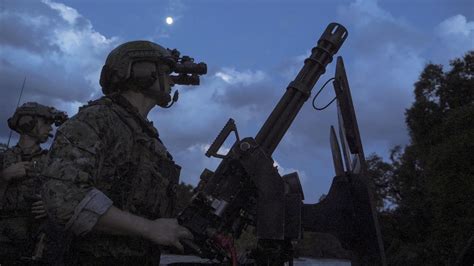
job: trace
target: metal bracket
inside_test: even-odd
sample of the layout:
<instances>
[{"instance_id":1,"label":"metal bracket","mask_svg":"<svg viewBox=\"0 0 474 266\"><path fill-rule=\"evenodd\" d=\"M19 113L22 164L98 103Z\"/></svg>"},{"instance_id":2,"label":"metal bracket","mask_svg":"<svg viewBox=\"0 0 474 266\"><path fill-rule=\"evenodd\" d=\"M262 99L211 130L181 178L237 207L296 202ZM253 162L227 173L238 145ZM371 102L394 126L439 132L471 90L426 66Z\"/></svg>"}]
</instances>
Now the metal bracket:
<instances>
[{"instance_id":1,"label":"metal bracket","mask_svg":"<svg viewBox=\"0 0 474 266\"><path fill-rule=\"evenodd\" d=\"M205 154L208 157L225 158L227 155L218 154L217 152L221 147L232 131L233 133L234 131L237 142L240 141L239 135L236 127L235 122L231 117L218 135Z\"/></svg>"}]
</instances>

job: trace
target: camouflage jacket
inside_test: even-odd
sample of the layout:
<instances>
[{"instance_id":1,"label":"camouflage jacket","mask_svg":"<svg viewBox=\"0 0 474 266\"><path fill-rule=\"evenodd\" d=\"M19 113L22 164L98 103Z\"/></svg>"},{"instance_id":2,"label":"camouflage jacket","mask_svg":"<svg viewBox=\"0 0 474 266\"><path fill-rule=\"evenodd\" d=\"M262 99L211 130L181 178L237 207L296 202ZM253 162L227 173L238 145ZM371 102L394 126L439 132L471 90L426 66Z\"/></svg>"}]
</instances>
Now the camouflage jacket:
<instances>
[{"instance_id":1,"label":"camouflage jacket","mask_svg":"<svg viewBox=\"0 0 474 266\"><path fill-rule=\"evenodd\" d=\"M104 97L80 108L79 113L61 126L58 130L50 151L48 164L42 174L45 179L42 194L50 218L57 223L63 225L65 229L80 237L73 242L73 248L80 250L81 256L85 253L97 257L144 256L150 245L147 241L119 236L112 236L93 232L89 233L101 215L105 213L112 204L121 209L149 219L155 219L168 216L173 208L180 169L174 162L159 138L157 130L124 98L120 96Z\"/></svg>"},{"instance_id":2,"label":"camouflage jacket","mask_svg":"<svg viewBox=\"0 0 474 266\"><path fill-rule=\"evenodd\" d=\"M0 169L5 169L16 163L28 161L33 163L33 169L27 172L27 177L18 181L14 180L7 184L4 192L0 194L0 216L18 217L19 216L30 216L31 203L36 200L39 200L38 196L40 192L40 184L39 175L46 162L47 154L47 150L41 149L30 154L24 152L19 146L15 146L3 152L0 156Z\"/></svg>"},{"instance_id":3,"label":"camouflage jacket","mask_svg":"<svg viewBox=\"0 0 474 266\"><path fill-rule=\"evenodd\" d=\"M0 263L2 260L5 264L14 263L20 263L19 258L31 256L35 242L36 235L39 227L45 219L34 219L31 209L31 204L39 199L40 187L40 180L39 175L47 157L47 151L40 149L32 153L25 153L19 146L15 146L0 154L0 169L5 169L14 164L25 161L30 161L33 165L33 169L29 170L26 177L18 180L13 180L8 183L2 183L0 186Z\"/></svg>"}]
</instances>

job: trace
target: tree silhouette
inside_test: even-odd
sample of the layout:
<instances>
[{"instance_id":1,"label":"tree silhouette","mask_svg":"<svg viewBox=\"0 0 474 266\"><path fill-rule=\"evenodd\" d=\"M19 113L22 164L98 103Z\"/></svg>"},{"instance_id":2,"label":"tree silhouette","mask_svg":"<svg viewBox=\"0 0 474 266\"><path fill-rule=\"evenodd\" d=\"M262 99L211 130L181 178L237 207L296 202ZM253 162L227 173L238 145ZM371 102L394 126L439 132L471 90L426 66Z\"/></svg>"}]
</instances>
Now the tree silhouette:
<instances>
[{"instance_id":1,"label":"tree silhouette","mask_svg":"<svg viewBox=\"0 0 474 266\"><path fill-rule=\"evenodd\" d=\"M369 157L369 171L378 176L373 177L377 186L378 206L388 259L391 265L452 265L474 232L474 150L474 51L469 51L463 58L451 61L449 70L445 72L441 65L427 64L414 87L415 101L405 114L410 137L410 144L403 149L395 148L392 152L391 163L385 163L378 157ZM381 208L387 200L393 202L393 209Z\"/></svg>"}]
</instances>

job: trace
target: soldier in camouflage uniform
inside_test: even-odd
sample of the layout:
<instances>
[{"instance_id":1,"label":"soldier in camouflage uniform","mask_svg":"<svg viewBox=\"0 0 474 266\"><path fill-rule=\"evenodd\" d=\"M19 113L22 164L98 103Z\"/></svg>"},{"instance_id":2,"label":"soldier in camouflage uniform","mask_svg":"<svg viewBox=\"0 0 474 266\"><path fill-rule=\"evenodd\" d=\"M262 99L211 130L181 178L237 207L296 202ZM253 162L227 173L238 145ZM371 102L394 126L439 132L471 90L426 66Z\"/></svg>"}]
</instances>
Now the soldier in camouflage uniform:
<instances>
[{"instance_id":1,"label":"soldier in camouflage uniform","mask_svg":"<svg viewBox=\"0 0 474 266\"><path fill-rule=\"evenodd\" d=\"M67 118L65 114L52 107L48 107L34 102L28 102L19 107L8 121L9 127L20 134L19 144L0 153L0 168L1 172L0 181L0 264L23 264L33 259L34 252L38 230L46 215L43 204L39 196L41 186L39 176L45 163L47 150L41 148L40 144L46 142L51 135L53 123L60 124Z\"/></svg>"},{"instance_id":2,"label":"soldier in camouflage uniform","mask_svg":"<svg viewBox=\"0 0 474 266\"><path fill-rule=\"evenodd\" d=\"M159 245L172 246L182 249L181 239L192 239L192 235L186 228L179 226L176 219L168 218L173 208L180 170L180 166L176 165L160 139L157 131L147 117L150 110L157 105L165 108L170 101L170 92L173 85L170 74L176 62L168 50L154 43L146 41L135 41L122 44L110 53L102 70L100 83L105 96L80 108L79 113L67 121L58 131L50 152L49 164L42 173L45 180L42 195L50 218L74 236L69 253L65 257L65 263L73 265L103 264L138 265L155 265L159 263L160 250Z\"/></svg>"}]
</instances>

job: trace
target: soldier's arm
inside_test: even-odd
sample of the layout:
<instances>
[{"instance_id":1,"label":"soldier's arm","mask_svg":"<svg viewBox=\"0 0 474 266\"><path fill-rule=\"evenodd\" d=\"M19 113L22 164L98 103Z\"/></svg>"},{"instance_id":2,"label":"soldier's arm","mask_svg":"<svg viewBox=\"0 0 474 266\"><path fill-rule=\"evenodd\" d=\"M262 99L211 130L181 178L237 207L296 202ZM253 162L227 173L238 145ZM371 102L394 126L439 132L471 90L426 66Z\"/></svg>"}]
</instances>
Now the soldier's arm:
<instances>
[{"instance_id":1,"label":"soldier's arm","mask_svg":"<svg viewBox=\"0 0 474 266\"><path fill-rule=\"evenodd\" d=\"M12 181L20 181L25 178L26 178L27 171L30 171L32 167L32 163L30 162L25 161L21 162L15 163L6 168L2 170L0 175L2 180L4 183L8 183Z\"/></svg>"},{"instance_id":2,"label":"soldier's arm","mask_svg":"<svg viewBox=\"0 0 474 266\"><path fill-rule=\"evenodd\" d=\"M100 216L104 214L112 205L112 201L103 193L94 187L94 177L99 166L99 159L103 149L106 144L99 136L101 128L98 127L81 118L81 116L87 118L89 114L85 113L69 121L59 128L49 154L49 160L42 173L43 178L45 178L42 191L42 197L49 217L58 224L63 225L66 230L70 230L77 235L82 235L87 233L93 228Z\"/></svg>"},{"instance_id":3,"label":"soldier's arm","mask_svg":"<svg viewBox=\"0 0 474 266\"><path fill-rule=\"evenodd\" d=\"M8 187L11 182L18 182L22 180L22 179L26 177L26 171L31 169L31 162L20 162L12 164L5 168L4 159L6 155L3 151L0 155L0 201L2 200L6 191Z\"/></svg>"},{"instance_id":4,"label":"soldier's arm","mask_svg":"<svg viewBox=\"0 0 474 266\"><path fill-rule=\"evenodd\" d=\"M107 144L99 137L99 133L94 125L90 125L87 121L82 121L76 118L69 121L59 129L49 154L49 162L42 174L46 181L43 186L42 197L48 212L49 217L54 221L77 235L83 235L95 230L113 234L119 234L144 237L162 245L173 245L182 250L179 239L192 237L191 233L185 228L180 226L175 219L159 219L152 221L132 214L114 207L112 201L103 193L94 187L94 178L95 172L99 168L100 156L105 154Z\"/></svg>"}]
</instances>

